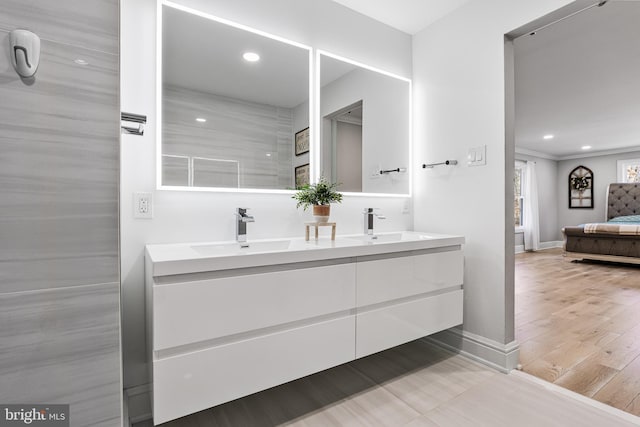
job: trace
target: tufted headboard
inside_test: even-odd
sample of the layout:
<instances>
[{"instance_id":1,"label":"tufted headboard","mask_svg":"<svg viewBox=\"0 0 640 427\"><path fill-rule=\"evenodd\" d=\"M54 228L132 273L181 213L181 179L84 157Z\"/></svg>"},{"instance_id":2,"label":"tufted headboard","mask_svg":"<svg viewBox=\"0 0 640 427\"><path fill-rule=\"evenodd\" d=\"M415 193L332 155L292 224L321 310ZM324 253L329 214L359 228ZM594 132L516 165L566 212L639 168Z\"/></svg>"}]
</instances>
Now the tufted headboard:
<instances>
[{"instance_id":1,"label":"tufted headboard","mask_svg":"<svg viewBox=\"0 0 640 427\"><path fill-rule=\"evenodd\" d=\"M609 185L607 195L607 221L611 219L619 216L636 215L640 215L640 183L613 183Z\"/></svg>"}]
</instances>

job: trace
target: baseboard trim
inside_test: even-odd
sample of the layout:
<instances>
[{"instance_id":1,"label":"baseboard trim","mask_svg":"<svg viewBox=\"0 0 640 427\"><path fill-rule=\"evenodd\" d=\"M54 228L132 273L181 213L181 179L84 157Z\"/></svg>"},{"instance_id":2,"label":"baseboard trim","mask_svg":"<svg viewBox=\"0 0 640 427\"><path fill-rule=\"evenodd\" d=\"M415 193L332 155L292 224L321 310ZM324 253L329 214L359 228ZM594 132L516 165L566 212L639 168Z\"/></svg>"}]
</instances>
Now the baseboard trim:
<instances>
[{"instance_id":1,"label":"baseboard trim","mask_svg":"<svg viewBox=\"0 0 640 427\"><path fill-rule=\"evenodd\" d=\"M541 242L540 245L540 250L556 248L562 248L564 243L562 240L561 241L557 241Z\"/></svg>"},{"instance_id":2,"label":"baseboard trim","mask_svg":"<svg viewBox=\"0 0 640 427\"><path fill-rule=\"evenodd\" d=\"M486 365L505 373L507 373L516 368L518 363L519 351L519 345L516 340L507 344L503 344L481 336L456 328L452 328L425 338L427 341Z\"/></svg>"},{"instance_id":3,"label":"baseboard trim","mask_svg":"<svg viewBox=\"0 0 640 427\"><path fill-rule=\"evenodd\" d=\"M124 390L124 393L128 415L129 425L152 419L153 418L151 410L151 384L142 384L144 385L135 386Z\"/></svg>"},{"instance_id":4,"label":"baseboard trim","mask_svg":"<svg viewBox=\"0 0 640 427\"><path fill-rule=\"evenodd\" d=\"M553 392L566 396L602 411L620 418L627 422L640 426L640 418L634 415L595 400L541 379L522 371L514 370L509 374L517 376L535 384L539 385Z\"/></svg>"},{"instance_id":5,"label":"baseboard trim","mask_svg":"<svg viewBox=\"0 0 640 427\"><path fill-rule=\"evenodd\" d=\"M550 241L548 242L541 242L539 248L539 250L543 250L555 248L562 248L564 243L563 241ZM524 253L525 249L524 245L516 245L515 248L515 254Z\"/></svg>"}]
</instances>

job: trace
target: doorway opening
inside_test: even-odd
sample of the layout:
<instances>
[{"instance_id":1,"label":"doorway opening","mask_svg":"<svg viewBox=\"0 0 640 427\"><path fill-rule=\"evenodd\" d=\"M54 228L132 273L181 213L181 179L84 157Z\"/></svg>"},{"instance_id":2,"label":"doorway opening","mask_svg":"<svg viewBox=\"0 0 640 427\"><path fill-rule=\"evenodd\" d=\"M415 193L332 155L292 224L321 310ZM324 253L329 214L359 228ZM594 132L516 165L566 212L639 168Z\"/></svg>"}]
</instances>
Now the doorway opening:
<instances>
[{"instance_id":1,"label":"doorway opening","mask_svg":"<svg viewBox=\"0 0 640 427\"><path fill-rule=\"evenodd\" d=\"M513 227L515 257L507 257L507 271L514 271L514 320L515 338L520 344L520 366L525 372L636 415L640 415L640 312L640 270L630 265L583 261L574 264L563 257L564 227L606 221L607 185L617 182L620 162L640 158L640 85L637 78L640 73L640 58L637 47L640 42L640 2L595 2L576 2L508 34L505 44L507 133L506 160L507 193L513 193L513 207L507 206L507 228ZM571 205L571 172L579 167L588 168L595 179L590 189L593 199L587 204ZM527 163L533 166L538 191L531 191L526 184ZM527 209L535 200L539 221L534 225ZM537 245L526 239L527 233L537 234Z\"/></svg>"},{"instance_id":2,"label":"doorway opening","mask_svg":"<svg viewBox=\"0 0 640 427\"><path fill-rule=\"evenodd\" d=\"M352 192L362 192L362 134L363 112L363 101L359 100L324 117L325 128L330 127L330 132L326 135L330 136L330 144L322 144L330 149L331 165L330 175L332 182L337 182L339 191Z\"/></svg>"}]
</instances>

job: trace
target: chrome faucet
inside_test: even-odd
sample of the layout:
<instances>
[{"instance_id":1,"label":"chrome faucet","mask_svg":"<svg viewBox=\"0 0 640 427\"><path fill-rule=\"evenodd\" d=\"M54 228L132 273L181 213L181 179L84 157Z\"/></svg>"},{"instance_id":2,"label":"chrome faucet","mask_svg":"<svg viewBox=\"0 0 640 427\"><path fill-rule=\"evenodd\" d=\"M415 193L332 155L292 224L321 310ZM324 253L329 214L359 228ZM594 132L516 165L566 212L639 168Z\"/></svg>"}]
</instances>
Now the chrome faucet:
<instances>
[{"instance_id":1,"label":"chrome faucet","mask_svg":"<svg viewBox=\"0 0 640 427\"><path fill-rule=\"evenodd\" d=\"M256 222L253 216L247 214L248 208L238 208L236 214L237 218L236 225L236 240L240 245L242 249L250 246L247 242L247 222Z\"/></svg>"},{"instance_id":2,"label":"chrome faucet","mask_svg":"<svg viewBox=\"0 0 640 427\"><path fill-rule=\"evenodd\" d=\"M369 235L373 238L374 220L374 216L382 220L387 218L383 215L374 213L374 210L378 210L378 208L367 208L363 211L364 217L364 234Z\"/></svg>"}]
</instances>

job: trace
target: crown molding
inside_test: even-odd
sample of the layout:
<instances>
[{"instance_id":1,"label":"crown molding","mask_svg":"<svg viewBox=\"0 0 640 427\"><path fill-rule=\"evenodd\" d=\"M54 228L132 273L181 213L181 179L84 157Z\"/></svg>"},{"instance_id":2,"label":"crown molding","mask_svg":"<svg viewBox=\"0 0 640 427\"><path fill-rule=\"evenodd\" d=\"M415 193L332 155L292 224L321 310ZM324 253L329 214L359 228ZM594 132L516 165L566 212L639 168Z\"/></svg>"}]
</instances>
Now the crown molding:
<instances>
[{"instance_id":1,"label":"crown molding","mask_svg":"<svg viewBox=\"0 0 640 427\"><path fill-rule=\"evenodd\" d=\"M515 147L515 153L551 160L560 161L587 158L598 157L616 154L624 154L636 152L640 152L640 147L631 147L615 149L596 151L585 153L580 153L563 156L555 156L550 154L527 149L519 147Z\"/></svg>"},{"instance_id":2,"label":"crown molding","mask_svg":"<svg viewBox=\"0 0 640 427\"><path fill-rule=\"evenodd\" d=\"M583 153L565 156L559 157L558 160L569 160L585 158L597 157L616 154L623 154L635 152L640 152L640 147L635 147L633 148L625 148L596 151L587 153Z\"/></svg>"},{"instance_id":3,"label":"crown molding","mask_svg":"<svg viewBox=\"0 0 640 427\"><path fill-rule=\"evenodd\" d=\"M515 147L515 153L518 154L526 155L545 159L553 160L558 161L556 160L561 160L561 158L553 155L536 151L523 148L519 147Z\"/></svg>"}]
</instances>

